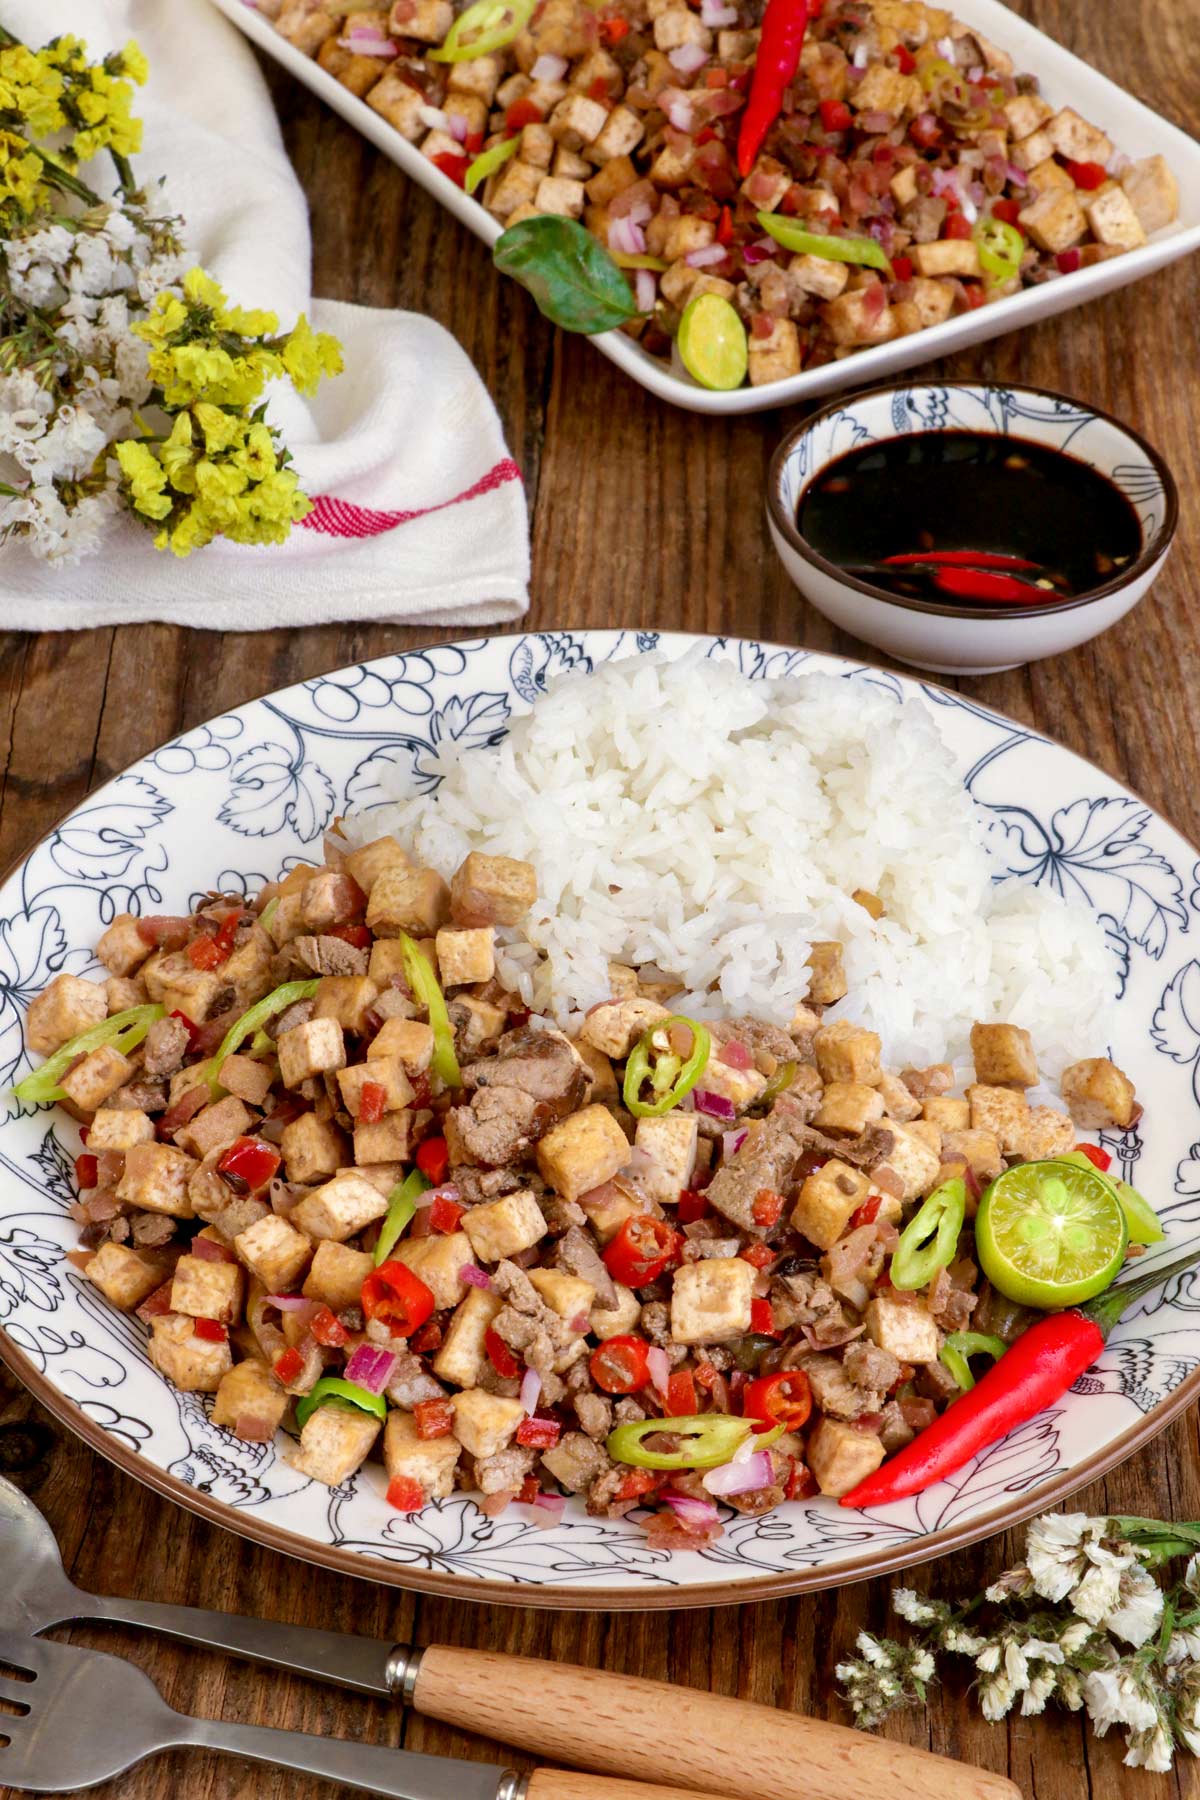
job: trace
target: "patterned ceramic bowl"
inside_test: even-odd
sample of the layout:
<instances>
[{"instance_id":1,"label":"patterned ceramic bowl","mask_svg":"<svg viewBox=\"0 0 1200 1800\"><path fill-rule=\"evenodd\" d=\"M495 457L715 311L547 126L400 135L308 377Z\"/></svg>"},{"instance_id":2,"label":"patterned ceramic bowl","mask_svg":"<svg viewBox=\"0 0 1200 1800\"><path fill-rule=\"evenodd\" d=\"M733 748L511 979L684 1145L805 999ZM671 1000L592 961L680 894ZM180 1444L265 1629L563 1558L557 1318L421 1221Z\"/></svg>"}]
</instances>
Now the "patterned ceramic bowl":
<instances>
[{"instance_id":1,"label":"patterned ceramic bowl","mask_svg":"<svg viewBox=\"0 0 1200 1800\"><path fill-rule=\"evenodd\" d=\"M905 663L942 673L983 674L1060 654L1105 631L1136 604L1159 574L1173 540L1178 510L1176 487L1166 463L1146 441L1109 415L1048 390L964 384L881 386L837 401L811 416L782 442L772 459L766 507L772 538L790 577L809 601L838 626ZM835 459L864 443L935 429L1011 435L1063 450L1104 473L1130 501L1142 525L1142 554L1117 577L1080 598L1021 607L954 606L900 596L855 577L823 558L799 533L795 520L802 494L817 474Z\"/></svg>"}]
</instances>

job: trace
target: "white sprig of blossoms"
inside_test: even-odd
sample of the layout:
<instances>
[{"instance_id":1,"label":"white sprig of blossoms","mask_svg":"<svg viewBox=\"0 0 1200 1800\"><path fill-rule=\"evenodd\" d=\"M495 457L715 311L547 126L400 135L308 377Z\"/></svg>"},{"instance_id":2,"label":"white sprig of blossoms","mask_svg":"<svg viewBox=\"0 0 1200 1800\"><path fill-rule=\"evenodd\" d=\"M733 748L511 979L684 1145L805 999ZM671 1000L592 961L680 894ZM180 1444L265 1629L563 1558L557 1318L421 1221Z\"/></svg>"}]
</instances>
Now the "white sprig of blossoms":
<instances>
[{"instance_id":1,"label":"white sprig of blossoms","mask_svg":"<svg viewBox=\"0 0 1200 1800\"><path fill-rule=\"evenodd\" d=\"M975 1666L977 1700L984 1718L997 1723L1017 1707L1022 1717L1040 1714L1052 1703L1072 1712L1085 1710L1098 1737L1118 1726L1126 1731L1125 1765L1166 1773L1177 1749L1200 1752L1200 1523L1172 1524L1148 1519L1092 1517L1080 1514L1045 1514L1028 1525L1023 1563L1000 1576L982 1595L950 1603L905 1587L893 1590L892 1608L915 1632L910 1643L860 1632L855 1656L838 1664L835 1673L858 1726L872 1730L893 1710L924 1702L927 1685L939 1678L939 1656L963 1656ZM1187 1553L1189 1557L1182 1580L1164 1589L1152 1571Z\"/></svg>"}]
</instances>

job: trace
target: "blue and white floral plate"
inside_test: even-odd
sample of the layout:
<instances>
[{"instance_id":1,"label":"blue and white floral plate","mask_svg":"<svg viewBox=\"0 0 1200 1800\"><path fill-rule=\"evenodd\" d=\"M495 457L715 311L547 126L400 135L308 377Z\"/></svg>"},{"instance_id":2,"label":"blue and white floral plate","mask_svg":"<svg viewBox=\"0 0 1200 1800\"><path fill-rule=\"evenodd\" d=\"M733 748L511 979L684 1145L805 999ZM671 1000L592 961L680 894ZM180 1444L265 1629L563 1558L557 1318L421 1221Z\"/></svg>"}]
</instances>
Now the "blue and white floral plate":
<instances>
[{"instance_id":1,"label":"blue and white floral plate","mask_svg":"<svg viewBox=\"0 0 1200 1800\"><path fill-rule=\"evenodd\" d=\"M323 830L338 813L379 803L398 768L432 790L439 749L494 742L557 673L659 648L679 655L696 639L598 632L497 637L384 658L257 700L169 743L90 797L35 849L0 892L0 1356L59 1418L131 1475L222 1526L314 1562L381 1581L479 1599L562 1606L645 1608L759 1599L885 1572L974 1541L1061 1499L1143 1445L1200 1392L1200 1278L1185 1276L1132 1309L1093 1370L1058 1404L919 1499L859 1515L822 1500L791 1504L763 1520L729 1516L724 1537L706 1552L673 1556L651 1549L636 1522L587 1519L578 1501L548 1530L519 1505L493 1520L459 1495L410 1517L388 1509L376 1465L332 1491L291 1471L276 1445L246 1444L212 1424L204 1398L176 1393L148 1364L142 1325L111 1309L63 1257L77 1235L68 1215L77 1129L58 1111L22 1111L8 1090L28 1063L21 1034L25 1008L56 971L87 972L90 947L116 910L181 911L207 888L253 889L292 860L319 854ZM1125 1172L1158 1201L1175 1253L1200 1233L1200 978L1196 852L1168 824L1096 768L1014 722L937 687L797 650L720 638L703 640L708 654L736 661L753 678L817 668L925 701L959 760L965 784L993 817L998 868L1082 899L1104 920L1120 979L1119 1054L1147 1105L1140 1128L1106 1140Z\"/></svg>"}]
</instances>

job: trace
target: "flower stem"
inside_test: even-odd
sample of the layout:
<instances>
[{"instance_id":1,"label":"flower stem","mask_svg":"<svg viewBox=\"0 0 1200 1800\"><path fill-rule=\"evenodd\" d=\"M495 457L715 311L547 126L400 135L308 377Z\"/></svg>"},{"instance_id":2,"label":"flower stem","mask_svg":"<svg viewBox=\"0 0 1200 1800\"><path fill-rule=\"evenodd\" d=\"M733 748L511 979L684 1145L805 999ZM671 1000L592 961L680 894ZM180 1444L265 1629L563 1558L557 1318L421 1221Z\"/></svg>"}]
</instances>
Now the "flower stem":
<instances>
[{"instance_id":1,"label":"flower stem","mask_svg":"<svg viewBox=\"0 0 1200 1800\"><path fill-rule=\"evenodd\" d=\"M40 147L35 150L52 183L71 193L91 206L104 204L101 197L58 162Z\"/></svg>"}]
</instances>

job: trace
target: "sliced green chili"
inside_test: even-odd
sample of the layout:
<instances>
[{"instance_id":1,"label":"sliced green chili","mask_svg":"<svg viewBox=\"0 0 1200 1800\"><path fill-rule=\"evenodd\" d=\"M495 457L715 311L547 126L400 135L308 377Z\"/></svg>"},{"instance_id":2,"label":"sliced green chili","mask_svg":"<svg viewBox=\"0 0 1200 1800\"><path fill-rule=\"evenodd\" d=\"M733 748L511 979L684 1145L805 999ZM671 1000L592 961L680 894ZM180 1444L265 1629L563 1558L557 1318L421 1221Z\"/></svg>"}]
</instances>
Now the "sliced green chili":
<instances>
[{"instance_id":1,"label":"sliced green chili","mask_svg":"<svg viewBox=\"0 0 1200 1800\"><path fill-rule=\"evenodd\" d=\"M620 269L645 269L656 272L665 272L671 265L663 259L646 253L628 254L609 250L610 256Z\"/></svg>"},{"instance_id":2,"label":"sliced green chili","mask_svg":"<svg viewBox=\"0 0 1200 1800\"><path fill-rule=\"evenodd\" d=\"M607 1439L607 1449L612 1459L631 1466L664 1470L712 1468L729 1461L753 1433L753 1421L727 1414L710 1414L671 1418L650 1419L617 1427ZM670 1452L642 1448L644 1439L661 1431L691 1440L692 1447ZM781 1426L755 1436L755 1447L765 1448L782 1436Z\"/></svg>"},{"instance_id":3,"label":"sliced green chili","mask_svg":"<svg viewBox=\"0 0 1200 1800\"><path fill-rule=\"evenodd\" d=\"M484 150L469 164L465 176L465 189L468 194L473 194L478 186L516 154L520 143L519 136L498 141Z\"/></svg>"},{"instance_id":4,"label":"sliced green chili","mask_svg":"<svg viewBox=\"0 0 1200 1800\"><path fill-rule=\"evenodd\" d=\"M511 43L527 25L535 10L536 0L477 0L455 20L440 47L427 52L430 60L455 63L473 59L500 49Z\"/></svg>"},{"instance_id":5,"label":"sliced green chili","mask_svg":"<svg viewBox=\"0 0 1200 1800\"><path fill-rule=\"evenodd\" d=\"M760 1097L760 1103L771 1102L790 1086L795 1076L798 1064L794 1061L788 1061L781 1064L768 1082Z\"/></svg>"},{"instance_id":6,"label":"sliced green chili","mask_svg":"<svg viewBox=\"0 0 1200 1800\"><path fill-rule=\"evenodd\" d=\"M431 1066L446 1086L457 1087L463 1084L454 1045L454 1036L444 996L428 959L410 936L402 931L400 938L406 979L415 999L427 1009L434 1040Z\"/></svg>"},{"instance_id":7,"label":"sliced green chili","mask_svg":"<svg viewBox=\"0 0 1200 1800\"><path fill-rule=\"evenodd\" d=\"M275 989L238 1018L226 1033L213 1057L191 1072L206 1081L214 1098L220 1087L219 1071L226 1057L235 1052L245 1040L264 1026L266 1021L297 1001L314 997L320 984L319 977L286 983Z\"/></svg>"},{"instance_id":8,"label":"sliced green chili","mask_svg":"<svg viewBox=\"0 0 1200 1800\"><path fill-rule=\"evenodd\" d=\"M809 254L830 260L871 267L892 275L892 264L880 244L874 238L818 234L805 229L796 220L761 211L757 216L758 224L782 246L798 254Z\"/></svg>"},{"instance_id":9,"label":"sliced green chili","mask_svg":"<svg viewBox=\"0 0 1200 1800\"><path fill-rule=\"evenodd\" d=\"M981 217L975 223L973 234L981 267L992 282L999 284L1014 278L1020 271L1021 262L1027 246L1024 236L1016 226L992 217Z\"/></svg>"},{"instance_id":10,"label":"sliced green chili","mask_svg":"<svg viewBox=\"0 0 1200 1800\"><path fill-rule=\"evenodd\" d=\"M939 1271L954 1261L959 1236L965 1219L966 1189L963 1179L956 1177L941 1184L924 1202L899 1239L889 1270L892 1285L897 1289L910 1291L925 1287Z\"/></svg>"},{"instance_id":11,"label":"sliced green chili","mask_svg":"<svg viewBox=\"0 0 1200 1800\"><path fill-rule=\"evenodd\" d=\"M75 1059L101 1047L110 1046L123 1055L143 1041L151 1025L164 1016L164 1006L156 1003L136 1007L116 1013L72 1038L12 1090L19 1101L33 1104L52 1103L66 1097L58 1081Z\"/></svg>"},{"instance_id":12,"label":"sliced green chili","mask_svg":"<svg viewBox=\"0 0 1200 1800\"><path fill-rule=\"evenodd\" d=\"M259 916L258 923L270 934L270 928L280 904L280 896L276 895L267 904Z\"/></svg>"},{"instance_id":13,"label":"sliced green chili","mask_svg":"<svg viewBox=\"0 0 1200 1800\"><path fill-rule=\"evenodd\" d=\"M974 1332L964 1331L951 1334L945 1339L940 1352L940 1359L963 1392L969 1391L975 1384L975 1378L969 1366L969 1357L978 1354L987 1354L996 1362L1009 1347L1000 1337Z\"/></svg>"},{"instance_id":14,"label":"sliced green chili","mask_svg":"<svg viewBox=\"0 0 1200 1800\"><path fill-rule=\"evenodd\" d=\"M432 1185L419 1169L413 1169L403 1182L393 1187L388 1198L388 1211L383 1222L374 1254L375 1265L380 1266L387 1258L416 1212L416 1199Z\"/></svg>"},{"instance_id":15,"label":"sliced green chili","mask_svg":"<svg viewBox=\"0 0 1200 1800\"><path fill-rule=\"evenodd\" d=\"M697 1083L707 1064L711 1049L711 1036L705 1026L683 1015L673 1015L651 1027L629 1054L624 1075L623 1096L626 1109L636 1117L661 1117L675 1107ZM686 1059L669 1048L669 1031L675 1025L686 1026L692 1033L693 1045ZM645 1102L639 1097L643 1086L649 1080L653 1098Z\"/></svg>"},{"instance_id":16,"label":"sliced green chili","mask_svg":"<svg viewBox=\"0 0 1200 1800\"><path fill-rule=\"evenodd\" d=\"M295 1415L298 1424L302 1429L314 1411L326 1403L342 1403L351 1405L382 1420L386 1420L387 1406L385 1398L341 1377L321 1377L308 1394L298 1399L295 1408Z\"/></svg>"}]
</instances>

